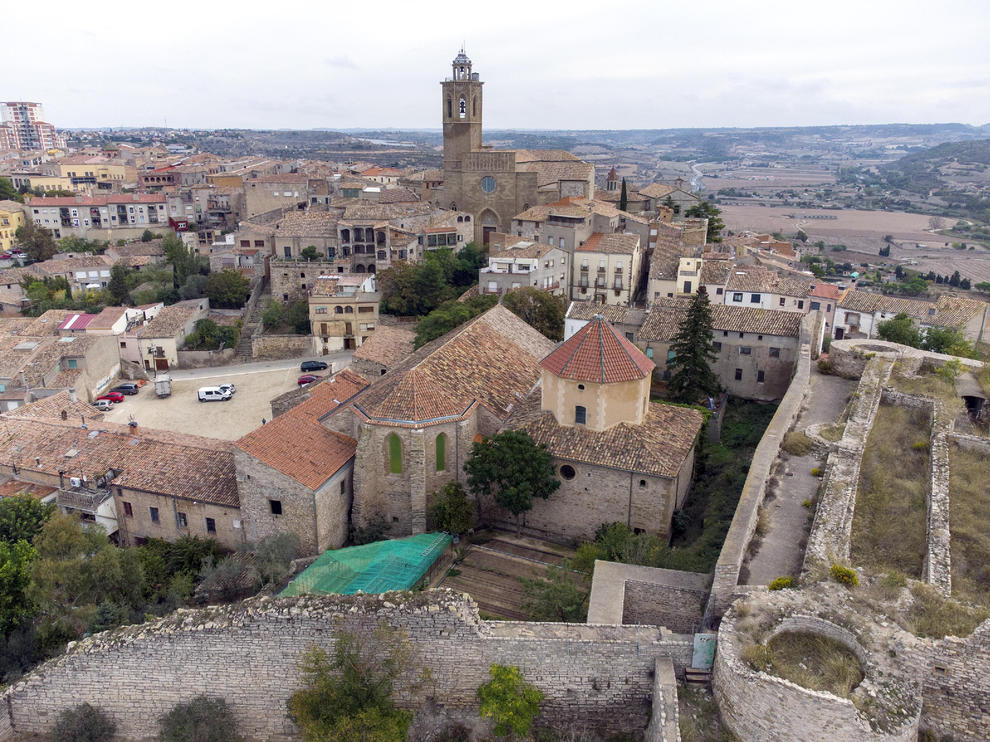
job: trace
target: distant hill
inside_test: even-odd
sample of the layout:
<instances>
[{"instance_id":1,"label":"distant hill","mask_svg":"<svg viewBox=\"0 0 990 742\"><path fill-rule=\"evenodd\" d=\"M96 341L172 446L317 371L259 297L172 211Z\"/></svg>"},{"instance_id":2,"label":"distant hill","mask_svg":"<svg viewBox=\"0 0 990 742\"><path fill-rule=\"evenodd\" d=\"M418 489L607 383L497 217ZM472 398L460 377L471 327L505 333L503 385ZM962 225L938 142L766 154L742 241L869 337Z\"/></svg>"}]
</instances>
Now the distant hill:
<instances>
[{"instance_id":1,"label":"distant hill","mask_svg":"<svg viewBox=\"0 0 990 742\"><path fill-rule=\"evenodd\" d=\"M964 166L979 165L990 166L990 138L966 141L948 142L923 150L911 153L880 168L882 176L888 186L922 194L945 187L942 168L949 164Z\"/></svg>"}]
</instances>

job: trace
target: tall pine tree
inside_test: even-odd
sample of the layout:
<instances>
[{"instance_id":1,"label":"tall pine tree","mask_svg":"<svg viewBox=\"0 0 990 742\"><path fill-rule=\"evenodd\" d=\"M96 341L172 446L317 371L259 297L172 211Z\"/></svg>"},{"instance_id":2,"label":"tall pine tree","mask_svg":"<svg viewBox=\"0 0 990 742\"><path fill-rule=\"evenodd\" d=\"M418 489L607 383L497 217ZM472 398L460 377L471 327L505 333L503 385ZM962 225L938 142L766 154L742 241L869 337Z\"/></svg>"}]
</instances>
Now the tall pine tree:
<instances>
[{"instance_id":1,"label":"tall pine tree","mask_svg":"<svg viewBox=\"0 0 990 742\"><path fill-rule=\"evenodd\" d=\"M668 386L672 399L679 402L698 403L703 397L717 394L721 387L711 365L718 357L713 345L712 311L705 287L701 286L692 299L686 316L672 342L671 347L675 357L667 363L672 374Z\"/></svg>"},{"instance_id":2,"label":"tall pine tree","mask_svg":"<svg viewBox=\"0 0 990 742\"><path fill-rule=\"evenodd\" d=\"M619 205L619 209L623 211L627 211L628 202L627 185L624 177L621 183L621 189Z\"/></svg>"}]
</instances>

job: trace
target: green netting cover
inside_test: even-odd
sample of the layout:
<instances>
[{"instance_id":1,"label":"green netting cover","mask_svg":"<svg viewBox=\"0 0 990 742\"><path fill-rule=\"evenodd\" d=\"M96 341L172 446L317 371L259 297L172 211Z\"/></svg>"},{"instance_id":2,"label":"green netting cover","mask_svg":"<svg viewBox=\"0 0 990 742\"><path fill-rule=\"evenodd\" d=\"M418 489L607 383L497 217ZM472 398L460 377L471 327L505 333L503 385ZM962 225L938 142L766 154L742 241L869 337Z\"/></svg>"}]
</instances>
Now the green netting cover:
<instances>
[{"instance_id":1,"label":"green netting cover","mask_svg":"<svg viewBox=\"0 0 990 742\"><path fill-rule=\"evenodd\" d=\"M282 592L282 596L293 596L305 593L340 594L373 593L411 589L451 543L451 536L443 533L432 533L327 551L293 580Z\"/></svg>"}]
</instances>

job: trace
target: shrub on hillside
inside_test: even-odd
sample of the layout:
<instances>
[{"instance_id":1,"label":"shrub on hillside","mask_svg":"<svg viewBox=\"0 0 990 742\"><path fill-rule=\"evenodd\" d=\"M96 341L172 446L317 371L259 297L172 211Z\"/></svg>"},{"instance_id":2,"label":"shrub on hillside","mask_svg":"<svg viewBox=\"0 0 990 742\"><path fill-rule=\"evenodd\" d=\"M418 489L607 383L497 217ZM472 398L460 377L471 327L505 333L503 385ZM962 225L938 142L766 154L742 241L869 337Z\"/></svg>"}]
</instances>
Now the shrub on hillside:
<instances>
[{"instance_id":1,"label":"shrub on hillside","mask_svg":"<svg viewBox=\"0 0 990 742\"><path fill-rule=\"evenodd\" d=\"M855 571L851 569L838 564L832 564L830 570L830 575L832 579L840 584L848 586L855 586L859 584L858 576Z\"/></svg>"},{"instance_id":2,"label":"shrub on hillside","mask_svg":"<svg viewBox=\"0 0 990 742\"><path fill-rule=\"evenodd\" d=\"M781 447L786 453L796 456L807 456L813 451L813 445L811 439L802 431L792 431L785 434Z\"/></svg>"},{"instance_id":3,"label":"shrub on hillside","mask_svg":"<svg viewBox=\"0 0 990 742\"><path fill-rule=\"evenodd\" d=\"M160 735L161 742L239 742L240 738L237 733L236 721L225 700L221 698L212 698L200 695L185 703L179 704L159 719Z\"/></svg>"},{"instance_id":4,"label":"shrub on hillside","mask_svg":"<svg viewBox=\"0 0 990 742\"><path fill-rule=\"evenodd\" d=\"M775 591L793 587L793 578L789 576L782 576L773 580L768 586L768 590Z\"/></svg>"},{"instance_id":5,"label":"shrub on hillside","mask_svg":"<svg viewBox=\"0 0 990 742\"><path fill-rule=\"evenodd\" d=\"M51 738L55 742L104 742L113 737L116 731L116 724L103 712L87 703L83 703L61 712L54 727Z\"/></svg>"}]
</instances>

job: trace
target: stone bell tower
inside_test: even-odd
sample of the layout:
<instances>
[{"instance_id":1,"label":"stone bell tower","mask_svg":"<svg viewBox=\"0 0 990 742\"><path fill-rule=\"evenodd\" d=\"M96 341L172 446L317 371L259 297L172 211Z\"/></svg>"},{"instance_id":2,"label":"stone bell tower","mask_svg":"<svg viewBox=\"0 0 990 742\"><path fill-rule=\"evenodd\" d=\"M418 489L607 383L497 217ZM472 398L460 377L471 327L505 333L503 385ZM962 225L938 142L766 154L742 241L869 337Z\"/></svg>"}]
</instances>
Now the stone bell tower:
<instances>
[{"instance_id":1,"label":"stone bell tower","mask_svg":"<svg viewBox=\"0 0 990 742\"><path fill-rule=\"evenodd\" d=\"M443 164L444 170L461 168L457 164L467 152L480 149L482 141L482 83L479 78L479 73L472 73L472 63L462 48L452 63L452 76L441 83L442 88L443 140Z\"/></svg>"}]
</instances>

